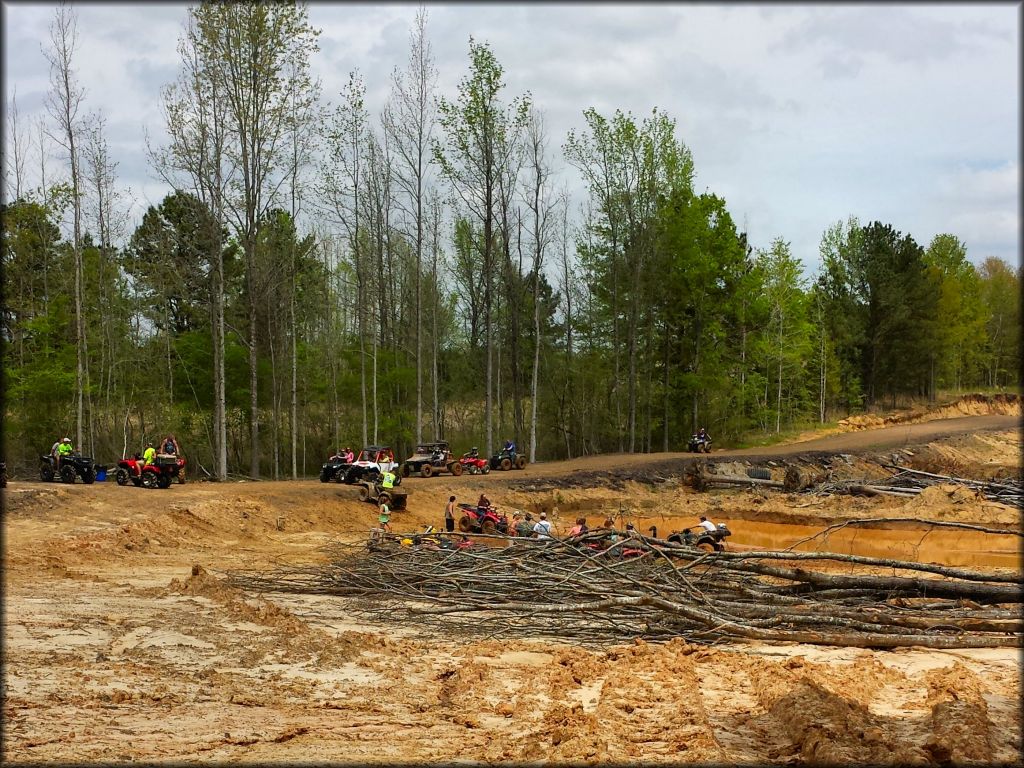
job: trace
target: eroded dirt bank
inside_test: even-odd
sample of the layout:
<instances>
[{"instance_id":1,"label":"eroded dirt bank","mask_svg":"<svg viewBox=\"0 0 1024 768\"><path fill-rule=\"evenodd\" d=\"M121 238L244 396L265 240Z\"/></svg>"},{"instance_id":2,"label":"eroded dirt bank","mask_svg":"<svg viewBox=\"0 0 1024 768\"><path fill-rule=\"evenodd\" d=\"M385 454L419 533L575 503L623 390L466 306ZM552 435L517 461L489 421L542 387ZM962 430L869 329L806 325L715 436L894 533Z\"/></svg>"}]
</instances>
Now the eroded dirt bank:
<instances>
[{"instance_id":1,"label":"eroded dirt bank","mask_svg":"<svg viewBox=\"0 0 1024 768\"><path fill-rule=\"evenodd\" d=\"M748 763L1010 763L1020 756L1020 663L1018 650L872 651L798 645L705 647L674 642L585 648L551 640L466 642L457 637L419 637L391 627L358 625L347 616L344 600L320 596L250 595L223 585L218 571L322 560L318 547L333 540L363 538L375 517L372 506L358 502L351 487L306 481L294 483L192 484L151 491L105 484L72 487L12 482L5 497L5 761L136 760L387 763L421 761ZM588 488L558 482L554 464L533 472L407 480L410 509L392 520L399 529L438 525L449 492L470 501L483 491L505 508L546 509L563 530L579 515L596 524L607 514L661 531L693 524L700 513L731 524L736 547L787 546L837 520L906 516L1008 527L1020 525L1019 508L989 502L961 488L934 487L915 499L834 497L751 491L695 492L670 474L657 482L616 476L595 466ZM842 551L881 550L892 556L991 568L1021 568L1015 541L881 524L802 544ZM926 459L962 471L1019 469L1020 432L970 430L911 450L908 461ZM853 456L850 472L866 460Z\"/></svg>"}]
</instances>

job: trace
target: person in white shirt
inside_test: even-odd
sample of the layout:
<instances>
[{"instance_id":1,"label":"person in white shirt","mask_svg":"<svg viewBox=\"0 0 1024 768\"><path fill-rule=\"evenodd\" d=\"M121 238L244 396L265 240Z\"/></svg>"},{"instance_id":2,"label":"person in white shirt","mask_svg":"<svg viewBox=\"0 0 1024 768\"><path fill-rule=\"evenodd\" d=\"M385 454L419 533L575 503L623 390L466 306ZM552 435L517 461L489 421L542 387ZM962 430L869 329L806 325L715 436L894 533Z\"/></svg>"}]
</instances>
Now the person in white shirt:
<instances>
[{"instance_id":1,"label":"person in white shirt","mask_svg":"<svg viewBox=\"0 0 1024 768\"><path fill-rule=\"evenodd\" d=\"M705 516L701 516L699 526L705 530L712 533L716 532L716 527L714 523L708 520Z\"/></svg>"},{"instance_id":2,"label":"person in white shirt","mask_svg":"<svg viewBox=\"0 0 1024 768\"><path fill-rule=\"evenodd\" d=\"M553 525L546 518L546 512L541 512L539 521L534 525L533 530L538 539L551 539L552 537L550 533Z\"/></svg>"}]
</instances>

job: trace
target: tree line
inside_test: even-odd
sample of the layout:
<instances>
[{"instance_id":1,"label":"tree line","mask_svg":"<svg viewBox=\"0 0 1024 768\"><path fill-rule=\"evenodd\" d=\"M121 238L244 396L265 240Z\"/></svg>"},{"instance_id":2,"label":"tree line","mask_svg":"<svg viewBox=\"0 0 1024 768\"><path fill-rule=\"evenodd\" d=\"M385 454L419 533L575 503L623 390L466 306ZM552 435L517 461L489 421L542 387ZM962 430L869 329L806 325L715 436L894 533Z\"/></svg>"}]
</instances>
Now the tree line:
<instances>
[{"instance_id":1,"label":"tree line","mask_svg":"<svg viewBox=\"0 0 1024 768\"><path fill-rule=\"evenodd\" d=\"M390 74L390 95L380 115L369 114L364 76L353 71L335 103L328 103L310 67L320 38L302 3L201 4L189 8L179 43L179 75L160 92L167 141L146 147L152 165L171 191L132 227L101 113L84 113L87 97L75 74L77 35L74 13L64 4L56 10L48 41L51 87L46 117L29 128L9 102L2 245L5 456L14 465L30 466L57 435L72 434L80 449L105 462L174 431L193 465L208 476L295 477L311 474L329 452L344 445L388 443L400 453L435 437L489 452L510 437L535 461L602 452L679 450L699 425L723 440L773 433L909 397L935 397L940 390L1015 386L1020 363L1020 270L992 257L975 267L955 234L939 233L925 247L889 223L840 220L823 230L817 274L808 277L783 236L759 246L736 227L723 197L694 189L695 161L668 114L583 111L581 125L564 137L552 137L530 93L508 94L502 66L487 43L469 39L467 69L453 95L441 95L423 8L412 23L407 62ZM557 175L567 164L579 170L587 199L574 202Z\"/></svg>"}]
</instances>

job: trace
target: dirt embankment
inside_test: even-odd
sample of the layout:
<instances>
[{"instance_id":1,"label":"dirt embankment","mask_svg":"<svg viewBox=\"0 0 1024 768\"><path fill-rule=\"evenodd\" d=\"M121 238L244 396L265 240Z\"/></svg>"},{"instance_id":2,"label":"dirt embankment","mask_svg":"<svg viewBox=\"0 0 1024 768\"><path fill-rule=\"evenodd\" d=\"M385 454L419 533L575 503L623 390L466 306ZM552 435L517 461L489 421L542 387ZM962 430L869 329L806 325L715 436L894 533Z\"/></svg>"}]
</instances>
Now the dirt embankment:
<instances>
[{"instance_id":1,"label":"dirt embankment","mask_svg":"<svg viewBox=\"0 0 1024 768\"><path fill-rule=\"evenodd\" d=\"M679 641L656 645L639 642L595 649L541 640L469 642L352 621L343 599L321 595L250 594L225 585L218 571L324 561L323 544L364 538L376 515L348 486L306 482L175 485L165 491L118 487L112 483L71 487L14 481L5 492L5 759L16 761L321 761L375 764L467 760L488 762L765 764L818 763L1014 763L1020 741L1020 658L1015 650L877 652L803 645L703 647ZM934 488L914 499L827 497L764 491L694 492L675 475L637 463L635 477L615 478L593 466L590 487L571 486L572 472L524 472L408 480L409 510L392 517L399 530L439 524L448 494L472 501L483 490L502 508L546 509L563 533L577 515L597 524L607 515L664 531L705 514L733 525L737 546L786 546L840 519L899 515L1005 524L1020 519L1020 509L991 505L963 489ZM840 532L809 545L858 552L860 547L981 568L1019 567L1016 541L1008 554L963 532L947 539L919 529L884 526L844 538ZM903 458L972 470L988 465L1019 468L1020 431L972 431L910 450ZM844 472L866 472L872 456L851 455L835 465Z\"/></svg>"},{"instance_id":2,"label":"dirt embankment","mask_svg":"<svg viewBox=\"0 0 1024 768\"><path fill-rule=\"evenodd\" d=\"M1016 393L1002 393L993 395L974 394L962 396L951 402L934 407L923 406L887 414L875 414L871 413L854 415L838 422L841 432L856 431L903 424L914 424L967 416L994 415L1022 416L1020 395Z\"/></svg>"}]
</instances>

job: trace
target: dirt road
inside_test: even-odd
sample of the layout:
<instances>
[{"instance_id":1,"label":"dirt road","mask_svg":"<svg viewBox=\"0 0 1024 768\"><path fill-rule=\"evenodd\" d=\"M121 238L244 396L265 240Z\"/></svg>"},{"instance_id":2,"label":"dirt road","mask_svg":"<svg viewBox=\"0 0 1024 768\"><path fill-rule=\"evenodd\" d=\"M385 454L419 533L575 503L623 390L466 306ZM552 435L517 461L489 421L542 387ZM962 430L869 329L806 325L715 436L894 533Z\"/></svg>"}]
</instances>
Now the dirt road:
<instances>
[{"instance_id":1,"label":"dirt road","mask_svg":"<svg viewBox=\"0 0 1024 768\"><path fill-rule=\"evenodd\" d=\"M218 571L324 561L320 546L338 539L359 540L374 522L374 507L358 501L352 486L307 482L191 484L158 490L13 481L5 494L4 761L324 761L380 764L412 761L700 763L875 763L1012 762L1020 742L1020 660L1017 651L873 651L794 645L694 646L682 642L589 648L548 640L467 642L457 637L424 637L400 627L356 624L338 597L240 593L217 578ZM449 492L470 501L483 490L505 508L546 509L560 527L582 514L592 522L621 508L638 526L691 524L696 513L736 522L738 543L781 547L839 517L905 515L1019 525L1020 511L953 490L933 489L915 500L771 496L750 491L700 495L677 483L612 485L596 477L592 488L567 488L558 478L671 456L588 457L484 476L409 478L410 508L393 519L401 530L437 523ZM1019 468L1020 433L1016 423L983 418L830 436L822 449L807 443L771 449L774 455L811 450L854 451L847 437L867 451L951 435L921 451L956 466ZM873 547L897 556L1020 570L1015 544L881 529L873 535L826 541L829 548ZM546 478L547 492L523 489L530 478Z\"/></svg>"},{"instance_id":2,"label":"dirt road","mask_svg":"<svg viewBox=\"0 0 1024 768\"><path fill-rule=\"evenodd\" d=\"M991 431L1005 431L1021 428L1021 417L1009 415L988 415L954 418L829 435L799 442L744 449L714 450L708 456L714 459L733 457L780 457L814 452L855 453L905 447L957 435ZM530 475L553 476L581 470L602 470L648 463L696 458L697 454L681 452L659 452L648 454L606 454L584 457L567 461L545 462L530 465Z\"/></svg>"}]
</instances>

